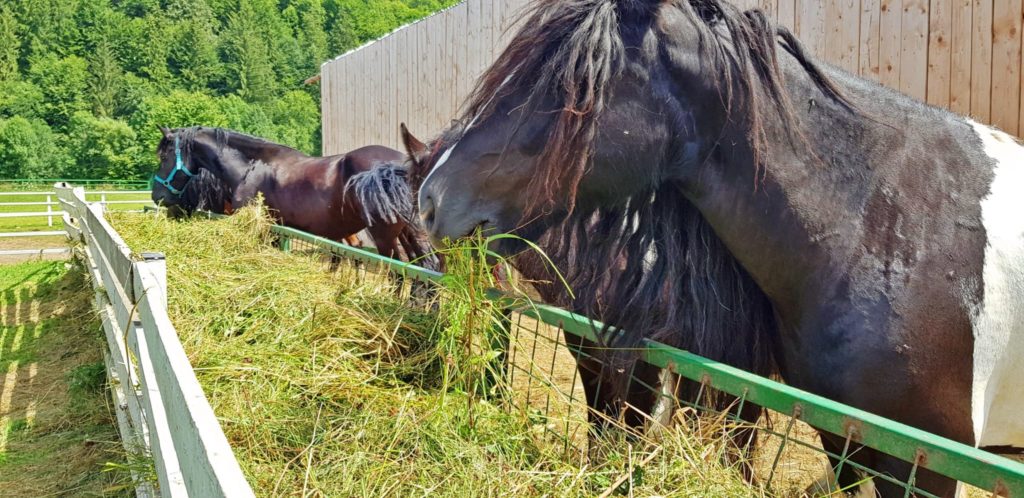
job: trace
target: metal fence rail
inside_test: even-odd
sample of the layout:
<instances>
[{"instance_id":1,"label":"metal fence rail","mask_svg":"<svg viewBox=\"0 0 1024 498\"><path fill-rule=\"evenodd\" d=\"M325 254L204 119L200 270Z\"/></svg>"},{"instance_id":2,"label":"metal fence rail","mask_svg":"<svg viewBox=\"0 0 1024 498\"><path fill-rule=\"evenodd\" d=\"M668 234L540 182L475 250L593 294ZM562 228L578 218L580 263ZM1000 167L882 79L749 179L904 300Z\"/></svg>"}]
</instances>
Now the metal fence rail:
<instances>
[{"instance_id":1,"label":"metal fence rail","mask_svg":"<svg viewBox=\"0 0 1024 498\"><path fill-rule=\"evenodd\" d=\"M736 396L741 404L752 403L776 413L782 424L758 426L758 430L774 446L759 467L767 474L768 483L780 473L781 454L796 446L830 456L870 477L895 483L906 489L906 496L933 496L915 486L914 477L919 469L927 469L989 492L993 496L1024 497L1024 464L887 419L706 358L653 341L647 341L641 355L644 361L700 384L703 394L706 387ZM576 337L594 340L602 324L586 317L547 305L532 305L509 310L512 316L506 370L516 391L519 407L537 415L551 441L569 450L580 451L586 444L586 407L572 361L585 353L565 344L562 331ZM283 226L275 226L271 230L279 236L279 246L286 251L322 252L419 282L440 282L443 274ZM868 447L899 458L914 465L910 476L898 477L882 474L851 459L861 447ZM847 439L848 443L841 454L828 454L813 440L793 434L796 420ZM695 399L673 399L678 405L713 410L699 394ZM739 425L750 425L740 419L737 411L725 415Z\"/></svg>"}]
</instances>

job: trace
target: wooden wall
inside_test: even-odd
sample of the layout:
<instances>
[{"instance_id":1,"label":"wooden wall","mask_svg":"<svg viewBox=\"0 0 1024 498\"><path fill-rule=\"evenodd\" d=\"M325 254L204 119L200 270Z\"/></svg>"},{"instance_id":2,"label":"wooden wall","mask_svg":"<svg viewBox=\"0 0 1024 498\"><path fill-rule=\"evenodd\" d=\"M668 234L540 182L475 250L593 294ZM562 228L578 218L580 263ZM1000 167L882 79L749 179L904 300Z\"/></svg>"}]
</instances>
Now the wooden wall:
<instances>
[{"instance_id":1,"label":"wooden wall","mask_svg":"<svg viewBox=\"0 0 1024 498\"><path fill-rule=\"evenodd\" d=\"M810 52L824 60L928 102L995 125L1010 133L1024 135L1024 106L1020 105L1024 76L1022 69L1024 0L733 0L740 8L760 7L797 34ZM475 80L504 45L511 33L506 31L529 0L467 0L450 9L400 29L384 38L326 63L321 68L324 154L337 154L369 143L399 147L398 123L406 121L413 133L423 138L440 131L454 116Z\"/></svg>"}]
</instances>

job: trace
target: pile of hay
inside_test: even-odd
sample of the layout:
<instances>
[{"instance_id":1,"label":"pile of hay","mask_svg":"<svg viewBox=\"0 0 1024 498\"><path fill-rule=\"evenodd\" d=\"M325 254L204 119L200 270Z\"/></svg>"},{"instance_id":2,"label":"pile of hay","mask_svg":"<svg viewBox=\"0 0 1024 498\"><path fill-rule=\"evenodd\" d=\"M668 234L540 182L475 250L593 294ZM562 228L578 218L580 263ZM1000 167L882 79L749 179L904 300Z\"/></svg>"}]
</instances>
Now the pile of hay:
<instances>
[{"instance_id":1,"label":"pile of hay","mask_svg":"<svg viewBox=\"0 0 1024 498\"><path fill-rule=\"evenodd\" d=\"M440 380L445 363L431 343L445 312L416 311L397 298L389 281L344 264L339 272L329 274L319 256L280 252L271 245L268 218L260 209L246 207L228 219L176 222L154 214L111 214L113 224L135 252L160 251L167 255L170 314L200 381L255 492L262 496L509 496L593 496L614 488L647 496L761 496L762 491L744 484L738 472L721 464L725 444L718 435L700 438L670 430L659 442L639 441L614 445L598 465L582 454L539 443L527 415L483 401L467 403L466 394Z\"/></svg>"}]
</instances>

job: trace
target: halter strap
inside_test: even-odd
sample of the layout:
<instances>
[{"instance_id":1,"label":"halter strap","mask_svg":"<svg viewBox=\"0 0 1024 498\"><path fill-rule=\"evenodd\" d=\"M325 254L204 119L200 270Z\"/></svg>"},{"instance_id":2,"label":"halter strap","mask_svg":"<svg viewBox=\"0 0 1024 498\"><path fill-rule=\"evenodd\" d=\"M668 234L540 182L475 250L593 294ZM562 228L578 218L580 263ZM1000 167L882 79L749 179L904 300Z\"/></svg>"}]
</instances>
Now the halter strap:
<instances>
[{"instance_id":1,"label":"halter strap","mask_svg":"<svg viewBox=\"0 0 1024 498\"><path fill-rule=\"evenodd\" d=\"M154 174L154 181L159 184L163 185L172 195L179 196L183 193L185 187L195 174L189 171L185 166L182 157L180 145L180 139L178 135L175 135L175 167L166 178L161 178L158 174ZM187 178L184 186L180 189L175 188L172 184L176 176L179 171L185 174Z\"/></svg>"}]
</instances>

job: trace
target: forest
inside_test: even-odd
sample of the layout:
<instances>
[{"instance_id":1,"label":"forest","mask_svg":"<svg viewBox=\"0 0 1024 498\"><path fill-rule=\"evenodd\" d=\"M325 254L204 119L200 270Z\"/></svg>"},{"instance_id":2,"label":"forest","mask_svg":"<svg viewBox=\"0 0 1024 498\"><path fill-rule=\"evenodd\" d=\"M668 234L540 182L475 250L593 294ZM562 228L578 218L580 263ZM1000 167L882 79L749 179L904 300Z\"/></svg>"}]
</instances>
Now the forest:
<instances>
[{"instance_id":1,"label":"forest","mask_svg":"<svg viewBox=\"0 0 1024 498\"><path fill-rule=\"evenodd\" d=\"M195 125L225 127L257 135L317 155L320 150L320 87L304 83L324 61L412 21L458 2L454 0L0 0L0 178L146 179L155 171L155 148L160 136L156 126L182 127Z\"/></svg>"}]
</instances>

